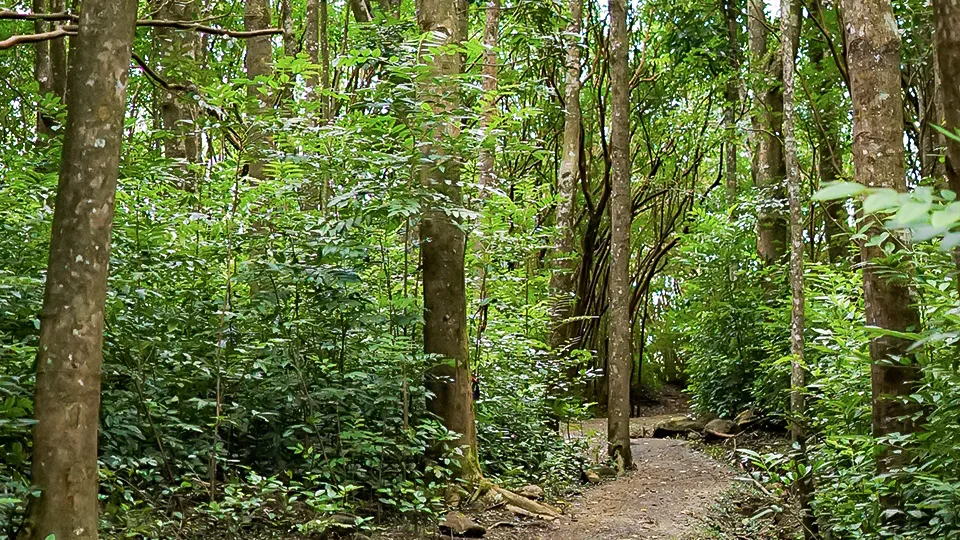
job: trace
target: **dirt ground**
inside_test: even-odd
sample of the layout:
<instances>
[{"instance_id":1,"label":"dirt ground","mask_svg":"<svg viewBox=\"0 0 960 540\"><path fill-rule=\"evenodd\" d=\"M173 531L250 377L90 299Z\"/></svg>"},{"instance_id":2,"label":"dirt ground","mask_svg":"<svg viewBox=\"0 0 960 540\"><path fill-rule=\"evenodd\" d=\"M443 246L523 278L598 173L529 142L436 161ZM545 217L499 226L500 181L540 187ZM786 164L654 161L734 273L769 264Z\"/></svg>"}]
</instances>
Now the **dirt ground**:
<instances>
[{"instance_id":1,"label":"dirt ground","mask_svg":"<svg viewBox=\"0 0 960 540\"><path fill-rule=\"evenodd\" d=\"M561 518L552 522L527 520L515 527L496 527L487 533L486 538L501 540L527 539L532 540L620 540L633 539L666 540L695 538L700 525L712 506L732 485L734 475L727 467L693 449L687 441L663 439L633 439L632 450L637 470L623 477L589 489L574 501Z\"/></svg>"}]
</instances>

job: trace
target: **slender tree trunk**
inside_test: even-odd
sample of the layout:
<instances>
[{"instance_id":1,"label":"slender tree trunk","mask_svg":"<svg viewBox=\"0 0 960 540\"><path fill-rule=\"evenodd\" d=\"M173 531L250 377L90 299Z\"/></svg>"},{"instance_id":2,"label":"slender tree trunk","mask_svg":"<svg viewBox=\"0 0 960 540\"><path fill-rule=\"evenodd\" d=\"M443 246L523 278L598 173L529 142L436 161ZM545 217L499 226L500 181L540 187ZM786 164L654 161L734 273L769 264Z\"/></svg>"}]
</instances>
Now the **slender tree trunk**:
<instances>
[{"instance_id":1,"label":"slender tree trunk","mask_svg":"<svg viewBox=\"0 0 960 540\"><path fill-rule=\"evenodd\" d=\"M65 101L66 85L66 54L65 43L67 38L53 40L34 43L34 74L39 87L41 97L51 93ZM54 133L53 129L56 125L56 118L50 115L46 111L38 110L37 119L37 125L38 133L49 137ZM34 0L32 7L33 13L45 13L59 11L63 11L63 0ZM34 29L37 34L51 30L51 23L37 19L34 24Z\"/></svg>"},{"instance_id":2,"label":"slender tree trunk","mask_svg":"<svg viewBox=\"0 0 960 540\"><path fill-rule=\"evenodd\" d=\"M49 56L51 79L51 91L60 98L62 102L66 102L68 70L68 61L67 46L69 38L62 38L49 42ZM48 0L47 4L50 12L63 12L67 10L66 0ZM53 23L54 26L65 24L66 23Z\"/></svg>"},{"instance_id":3,"label":"slender tree trunk","mask_svg":"<svg viewBox=\"0 0 960 540\"><path fill-rule=\"evenodd\" d=\"M196 188L196 181L185 165L199 161L199 151L198 136L193 126L197 116L197 109L192 101L188 102L180 98L177 93L161 89L161 121L163 129L170 134L163 141L165 157L181 161L179 170L185 190L192 191ZM195 63L199 54L200 40L199 36L195 31L170 28L156 28L155 33L160 60L160 71L170 80L188 80L191 64ZM171 20L193 20L197 18L199 4L194 0L161 0L154 15L156 19Z\"/></svg>"},{"instance_id":4,"label":"slender tree trunk","mask_svg":"<svg viewBox=\"0 0 960 540\"><path fill-rule=\"evenodd\" d=\"M297 41L294 26L292 4L292 0L281 0L281 6L280 15L283 34L283 52L284 56L295 57L298 51Z\"/></svg>"},{"instance_id":5,"label":"slender tree trunk","mask_svg":"<svg viewBox=\"0 0 960 540\"><path fill-rule=\"evenodd\" d=\"M373 19L373 15L369 0L348 0L355 19L359 23L370 23Z\"/></svg>"},{"instance_id":6,"label":"slender tree trunk","mask_svg":"<svg viewBox=\"0 0 960 540\"><path fill-rule=\"evenodd\" d=\"M857 181L871 188L891 188L901 192L906 191L903 140L903 116L900 68L900 39L890 0L842 0L846 22L847 54L854 116L853 149L855 176ZM880 437L893 433L910 433L916 430L911 416L917 409L901 401L916 389L920 374L908 340L885 336L872 339L870 346L872 384L873 430L875 436ZM909 284L877 265L874 260L887 257L880 246L865 245L862 249L866 321L868 325L895 331L918 330L919 321L914 292ZM905 463L906 456L888 447L879 460L879 470L884 473L898 468ZM871 226L867 234L872 237L885 231L878 219L867 217ZM902 240L894 237L886 242L890 248L903 249ZM884 501L886 505L895 505L895 498Z\"/></svg>"},{"instance_id":7,"label":"slender tree trunk","mask_svg":"<svg viewBox=\"0 0 960 540\"><path fill-rule=\"evenodd\" d=\"M321 93L322 113L324 120L329 119L330 110L329 101L325 93L329 89L330 81L330 60L329 39L328 0L307 0L306 9L306 25L304 47L312 64L320 65L319 79L315 74L307 78L307 85L311 92L315 92L319 83Z\"/></svg>"},{"instance_id":8,"label":"slender tree trunk","mask_svg":"<svg viewBox=\"0 0 960 540\"><path fill-rule=\"evenodd\" d=\"M44 96L52 92L52 76L50 60L50 41L41 41L34 44L34 76L38 84L40 96ZM48 137L53 133L51 128L54 120L49 117L41 108L37 110L37 132ZM34 13L46 13L46 0L33 0L32 9ZM49 24L41 19L34 22L34 32L40 34L46 32Z\"/></svg>"},{"instance_id":9,"label":"slender tree trunk","mask_svg":"<svg viewBox=\"0 0 960 540\"><path fill-rule=\"evenodd\" d=\"M940 102L943 108L942 112L945 122L945 128L952 133L960 132L960 0L934 0L937 54L940 81ZM960 195L960 141L948 138L945 142L946 150L945 168L949 188Z\"/></svg>"},{"instance_id":10,"label":"slender tree trunk","mask_svg":"<svg viewBox=\"0 0 960 540\"><path fill-rule=\"evenodd\" d=\"M629 39L627 25L626 0L608 0L610 18L610 41L611 128L610 143L611 147L610 250L610 271L608 288L610 311L609 331L610 345L608 364L608 448L610 455L623 468L633 468L629 435L630 399L629 395L632 360L632 329L630 308L632 293L629 266L631 247L632 203L630 146L630 76L628 66Z\"/></svg>"},{"instance_id":11,"label":"slender tree trunk","mask_svg":"<svg viewBox=\"0 0 960 540\"><path fill-rule=\"evenodd\" d=\"M768 21L764 12L764 0L748 0L748 29L752 68L760 82L754 93L753 121L756 143L753 172L755 185L761 190L761 206L758 212L758 253L766 265L782 261L786 251L786 228L784 192L785 165L783 160L782 127L783 100L781 63L768 50Z\"/></svg>"},{"instance_id":12,"label":"slender tree trunk","mask_svg":"<svg viewBox=\"0 0 960 540\"><path fill-rule=\"evenodd\" d=\"M723 6L727 27L730 52L729 63L730 75L725 87L724 122L726 140L724 144L724 168L726 200L728 206L735 205L738 194L738 184L737 117L737 111L739 107L739 85L741 61L740 56L740 29L739 16L740 12L735 0L724 0Z\"/></svg>"},{"instance_id":13,"label":"slender tree trunk","mask_svg":"<svg viewBox=\"0 0 960 540\"><path fill-rule=\"evenodd\" d=\"M822 75L822 83L818 89L817 101L819 112L817 116L816 137L817 153L818 157L817 170L821 185L839 180L842 174L843 158L840 150L839 129L839 113L833 99L823 99L840 80L836 77L832 78L826 76L833 68L834 60L826 55L826 44L820 36L809 43L809 54L811 63L817 67ZM826 239L828 260L834 264L847 259L850 255L850 237L847 225L847 212L843 200L832 200L823 204L825 212L824 231ZM822 23L825 19L823 13L823 6L821 0L814 0L810 5L810 17Z\"/></svg>"},{"instance_id":14,"label":"slender tree trunk","mask_svg":"<svg viewBox=\"0 0 960 540\"><path fill-rule=\"evenodd\" d=\"M800 447L799 455L795 457L794 463L806 465L804 421L806 414L806 374L804 360L805 299L804 294L804 222L800 197L801 193L795 120L795 85L796 55L800 31L800 13L798 0L781 0L781 50L784 96L784 109L783 126L790 223L790 280L792 296L791 325L791 436L794 443ZM804 538L808 540L817 537L817 528L810 504L813 496L812 480L809 474L801 474L795 484L795 492L800 508Z\"/></svg>"},{"instance_id":15,"label":"slender tree trunk","mask_svg":"<svg viewBox=\"0 0 960 540\"><path fill-rule=\"evenodd\" d=\"M495 174L495 158L496 146L495 137L491 143L492 124L496 113L499 69L498 60L499 22L500 0L490 0L485 12L484 43L485 52L483 56L482 77L482 87L486 102L480 121L480 128L484 133L486 140L479 153L478 172L481 194L491 187L497 185Z\"/></svg>"},{"instance_id":16,"label":"slender tree trunk","mask_svg":"<svg viewBox=\"0 0 960 540\"><path fill-rule=\"evenodd\" d=\"M253 80L260 76L269 76L272 71L272 59L273 54L271 36L259 36L246 39L246 51L245 66L248 79ZM262 30L271 27L271 10L269 0L245 0L244 25L246 31ZM263 147L267 143L261 134L261 130L255 126L251 127L247 139L247 151L250 156L249 169L248 173L251 178L264 179ZM261 84L253 84L248 87L248 91L259 105L254 112L264 112L272 106L272 100L266 86Z\"/></svg>"},{"instance_id":17,"label":"slender tree trunk","mask_svg":"<svg viewBox=\"0 0 960 540\"><path fill-rule=\"evenodd\" d=\"M936 122L953 134L960 134L960 0L934 0L936 59L935 73L938 80L936 102L938 106ZM941 135L940 139L945 149L944 170L949 190L960 195L960 141ZM956 266L960 271L960 248L956 248L951 252ZM960 284L960 272L958 272L958 284Z\"/></svg>"},{"instance_id":18,"label":"slender tree trunk","mask_svg":"<svg viewBox=\"0 0 960 540\"><path fill-rule=\"evenodd\" d=\"M565 111L561 159L557 189L560 198L556 212L556 222L559 238L554 259L554 270L551 274L550 287L553 298L552 327L550 346L555 351L561 351L569 341L570 327L565 321L570 317L575 301L574 264L575 248L575 206L579 182L579 168L581 145L581 121L582 117L580 101L582 9L582 0L569 0L570 19L566 31L568 41L565 62L565 88L564 93Z\"/></svg>"},{"instance_id":19,"label":"slender tree trunk","mask_svg":"<svg viewBox=\"0 0 960 540\"><path fill-rule=\"evenodd\" d=\"M38 348L34 409L37 422L33 434L32 483L42 491L39 497L30 501L27 521L20 537L31 540L44 540L51 535L65 539L96 539L99 517L98 498L97 445L105 303L113 216L126 102L126 86L138 4L131 0L85 0L79 23L79 33L72 41L72 63L69 73L68 113L55 209Z\"/></svg>"},{"instance_id":20,"label":"slender tree trunk","mask_svg":"<svg viewBox=\"0 0 960 540\"><path fill-rule=\"evenodd\" d=\"M427 373L427 388L434 395L427 402L427 410L439 416L446 427L459 434L458 444L464 449L459 465L458 476L471 484L480 478L473 404L471 371L468 352L464 263L465 247L465 233L445 209L462 205L459 157L448 153L448 140L459 136L459 124L454 118L448 119L423 136L421 178L425 187L437 195L440 201L427 203L423 214L421 227L424 309L424 348L426 353L437 355L445 360ZM421 95L437 114L458 107L459 93L455 82L451 78L463 72L463 57L460 53L438 52L437 48L459 44L465 40L467 29L467 0L417 0L417 15L420 31L430 36L424 41L422 53L432 72L420 85Z\"/></svg>"}]
</instances>

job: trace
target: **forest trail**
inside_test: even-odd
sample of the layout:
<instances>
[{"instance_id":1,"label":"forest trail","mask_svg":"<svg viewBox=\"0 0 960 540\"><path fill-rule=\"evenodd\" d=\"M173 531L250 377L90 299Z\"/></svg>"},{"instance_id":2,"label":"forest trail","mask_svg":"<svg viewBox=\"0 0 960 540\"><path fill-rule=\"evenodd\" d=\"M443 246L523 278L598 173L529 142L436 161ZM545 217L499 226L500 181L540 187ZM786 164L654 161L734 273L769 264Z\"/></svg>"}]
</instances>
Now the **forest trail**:
<instances>
[{"instance_id":1,"label":"forest trail","mask_svg":"<svg viewBox=\"0 0 960 540\"><path fill-rule=\"evenodd\" d=\"M689 441L635 437L652 431L652 426L659 421L677 415L676 411L669 414L658 414L631 419L632 449L636 469L624 476L588 489L573 500L562 517L552 522L528 520L516 528L497 527L489 531L486 537L498 540L621 540L634 539L657 540L690 540L696 538L705 518L724 492L732 487L735 475L727 466L694 449ZM602 452L606 430L606 419L586 421L574 436L585 436L591 439L591 454Z\"/></svg>"}]
</instances>

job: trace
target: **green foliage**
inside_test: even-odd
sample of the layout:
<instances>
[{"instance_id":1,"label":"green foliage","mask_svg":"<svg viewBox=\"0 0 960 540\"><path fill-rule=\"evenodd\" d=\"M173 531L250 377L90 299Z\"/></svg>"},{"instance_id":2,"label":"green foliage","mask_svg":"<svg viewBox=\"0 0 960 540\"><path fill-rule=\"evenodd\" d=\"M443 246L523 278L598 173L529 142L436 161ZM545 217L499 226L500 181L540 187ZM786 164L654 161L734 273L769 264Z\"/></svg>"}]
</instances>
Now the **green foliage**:
<instances>
[{"instance_id":1,"label":"green foliage","mask_svg":"<svg viewBox=\"0 0 960 540\"><path fill-rule=\"evenodd\" d=\"M776 414L782 412L789 374L778 361L783 357L786 329L782 299L774 294L783 288L781 280L763 268L756 255L754 240L749 233L755 222L748 214L731 221L727 214L696 211L693 223L674 262L681 293L671 304L664 324L673 330L680 341L680 352L689 381L688 389L696 410L731 417L752 405ZM782 326L767 321L773 316Z\"/></svg>"}]
</instances>

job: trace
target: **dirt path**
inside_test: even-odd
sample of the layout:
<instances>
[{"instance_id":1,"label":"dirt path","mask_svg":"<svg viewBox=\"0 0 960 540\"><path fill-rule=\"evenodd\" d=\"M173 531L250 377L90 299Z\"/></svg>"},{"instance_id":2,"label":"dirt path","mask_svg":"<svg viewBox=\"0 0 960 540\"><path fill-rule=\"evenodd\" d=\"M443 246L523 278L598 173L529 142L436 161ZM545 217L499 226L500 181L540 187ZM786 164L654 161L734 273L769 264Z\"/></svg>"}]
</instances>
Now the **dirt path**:
<instances>
[{"instance_id":1,"label":"dirt path","mask_svg":"<svg viewBox=\"0 0 960 540\"><path fill-rule=\"evenodd\" d=\"M493 539L568 540L685 539L694 538L702 519L724 491L732 485L733 473L724 466L691 448L686 441L656 439L633 439L632 449L637 470L626 476L588 490L555 522L529 521L517 529L495 529L486 536Z\"/></svg>"}]
</instances>

